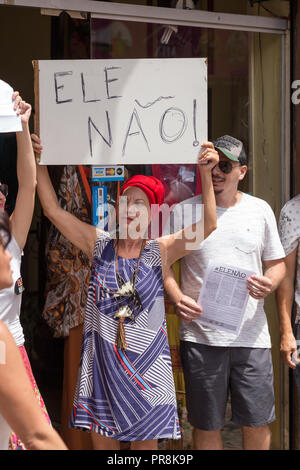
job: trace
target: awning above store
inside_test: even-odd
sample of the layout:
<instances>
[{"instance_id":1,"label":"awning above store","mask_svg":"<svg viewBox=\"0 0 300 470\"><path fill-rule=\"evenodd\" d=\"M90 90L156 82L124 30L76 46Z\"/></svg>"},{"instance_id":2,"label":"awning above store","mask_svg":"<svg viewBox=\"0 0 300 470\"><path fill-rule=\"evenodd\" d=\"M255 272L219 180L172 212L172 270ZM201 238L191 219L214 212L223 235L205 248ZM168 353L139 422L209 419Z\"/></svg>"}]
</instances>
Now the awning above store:
<instances>
[{"instance_id":1,"label":"awning above store","mask_svg":"<svg viewBox=\"0 0 300 470\"><path fill-rule=\"evenodd\" d=\"M288 20L284 18L247 15L235 15L224 13L209 12L200 10L185 10L173 8L168 8L109 2L104 2L92 0L4 0L0 0L0 5L38 8L48 10L51 14L51 10L70 11L85 13L90 13L93 18L99 18L117 20L154 23L193 26L219 29L241 30L253 32L263 32L268 33L281 34L288 29Z\"/></svg>"}]
</instances>

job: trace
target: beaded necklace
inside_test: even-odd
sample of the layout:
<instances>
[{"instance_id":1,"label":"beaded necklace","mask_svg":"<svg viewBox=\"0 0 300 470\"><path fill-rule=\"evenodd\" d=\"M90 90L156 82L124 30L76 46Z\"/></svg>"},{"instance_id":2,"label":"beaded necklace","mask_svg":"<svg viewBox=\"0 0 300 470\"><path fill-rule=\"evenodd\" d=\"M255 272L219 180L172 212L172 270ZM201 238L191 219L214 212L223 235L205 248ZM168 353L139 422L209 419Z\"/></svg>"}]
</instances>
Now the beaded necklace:
<instances>
[{"instance_id":1,"label":"beaded necklace","mask_svg":"<svg viewBox=\"0 0 300 470\"><path fill-rule=\"evenodd\" d=\"M147 241L143 240L141 246L136 268L133 270L130 281L125 281L119 272L117 247L118 245L118 239L115 250L115 256L106 269L102 284L101 285L105 292L112 295L116 298L127 297L128 301L127 305L120 307L114 316L115 319L118 319L118 327L116 339L116 344L118 348L124 351L127 349L127 344L125 334L124 323L126 318L134 319L133 310L129 307L129 302L132 301L134 306L138 305L138 312L142 311L142 303L135 287L141 259ZM108 270L113 262L115 263L116 279L119 288L115 291L105 285L105 281Z\"/></svg>"}]
</instances>

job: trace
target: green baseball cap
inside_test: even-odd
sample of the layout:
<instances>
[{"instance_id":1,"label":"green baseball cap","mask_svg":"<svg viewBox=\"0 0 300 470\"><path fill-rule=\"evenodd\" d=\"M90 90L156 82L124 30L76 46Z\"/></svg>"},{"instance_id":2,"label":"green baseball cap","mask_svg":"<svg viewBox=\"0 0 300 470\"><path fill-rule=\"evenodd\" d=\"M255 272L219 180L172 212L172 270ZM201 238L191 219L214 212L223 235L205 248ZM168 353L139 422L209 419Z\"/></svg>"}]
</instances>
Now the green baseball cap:
<instances>
[{"instance_id":1,"label":"green baseball cap","mask_svg":"<svg viewBox=\"0 0 300 470\"><path fill-rule=\"evenodd\" d=\"M245 150L242 142L235 138L228 135L223 135L225 136L220 137L213 141L214 147L219 150L227 157L231 160L239 162L242 166L247 164L247 158Z\"/></svg>"}]
</instances>

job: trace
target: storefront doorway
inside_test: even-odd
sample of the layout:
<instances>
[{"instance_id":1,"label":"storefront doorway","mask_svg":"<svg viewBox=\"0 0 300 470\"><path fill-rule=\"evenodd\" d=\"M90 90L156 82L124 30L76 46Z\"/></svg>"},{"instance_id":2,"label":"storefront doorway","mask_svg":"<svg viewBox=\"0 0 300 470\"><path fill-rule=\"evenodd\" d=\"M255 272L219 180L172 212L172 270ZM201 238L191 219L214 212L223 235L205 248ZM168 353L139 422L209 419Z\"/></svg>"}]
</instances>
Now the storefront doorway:
<instances>
[{"instance_id":1,"label":"storefront doorway","mask_svg":"<svg viewBox=\"0 0 300 470\"><path fill-rule=\"evenodd\" d=\"M11 18L13 9L15 18L20 18L24 12L38 28L38 35L44 40L43 56L32 56L32 45L27 37L22 39L28 60L43 58L58 58L58 53L64 58L109 58L208 57L208 124L209 140L224 134L231 134L243 141L249 156L249 173L241 189L266 200L273 208L278 217L281 206L289 197L289 102L287 90L289 65L288 60L288 39L287 20L253 15L247 1L240 2L239 12L234 5L238 2L227 2L225 13L216 13L222 2L194 2L195 10L181 10L174 8L173 1L155 2L148 1L146 5L109 2L89 2L90 10L85 9L84 2L68 1L68 8L86 14L85 19L73 18L75 23L85 22L88 31L85 37L78 34L79 26L68 39L64 38L64 44L70 46L63 51L55 42L59 29L51 29L57 20L49 20L55 11L47 10L47 2L16 2L14 7L1 7L5 13L0 20L5 21L5 15ZM275 379L277 420L273 427L273 448L288 448L288 379L286 370L281 366L278 348L278 333L274 298L266 304L274 347L273 352ZM181 200L191 196L198 190L195 169L191 166L184 168L171 168L162 164L159 169L143 165L145 172L159 172L172 193L174 200ZM32 262L37 272L41 272L45 238L40 239L41 216L37 209L36 219L27 250L25 267L29 279ZM28 295L38 291L37 312L40 307L41 284L38 274L35 280L31 280ZM26 87L33 98L33 78L27 70L25 75ZM15 71L12 67L5 80L15 82ZM51 360L55 362L62 359L61 347ZM24 320L26 325L29 310L25 297ZM12 46L8 46L3 63L12 55ZM64 10L66 2L62 1L56 3ZM40 7L46 15L40 16ZM176 348L174 348L174 360L176 363ZM69 17L76 16L70 12ZM19 81L19 89L23 84Z\"/></svg>"}]
</instances>

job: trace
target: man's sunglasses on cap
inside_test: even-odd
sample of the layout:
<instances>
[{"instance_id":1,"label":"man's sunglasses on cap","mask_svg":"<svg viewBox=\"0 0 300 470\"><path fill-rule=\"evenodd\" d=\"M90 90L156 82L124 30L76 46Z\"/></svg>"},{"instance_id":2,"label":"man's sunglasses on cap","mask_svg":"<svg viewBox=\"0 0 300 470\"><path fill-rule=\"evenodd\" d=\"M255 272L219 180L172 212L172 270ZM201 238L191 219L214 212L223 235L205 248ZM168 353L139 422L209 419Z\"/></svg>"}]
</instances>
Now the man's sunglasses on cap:
<instances>
[{"instance_id":1,"label":"man's sunglasses on cap","mask_svg":"<svg viewBox=\"0 0 300 470\"><path fill-rule=\"evenodd\" d=\"M225 174L229 174L235 166L239 166L240 165L238 162L238 165L233 165L230 161L220 160L213 168L213 169L217 167Z\"/></svg>"},{"instance_id":2,"label":"man's sunglasses on cap","mask_svg":"<svg viewBox=\"0 0 300 470\"><path fill-rule=\"evenodd\" d=\"M0 192L5 196L3 197L7 197L8 193L8 185L4 184L0 184Z\"/></svg>"}]
</instances>

